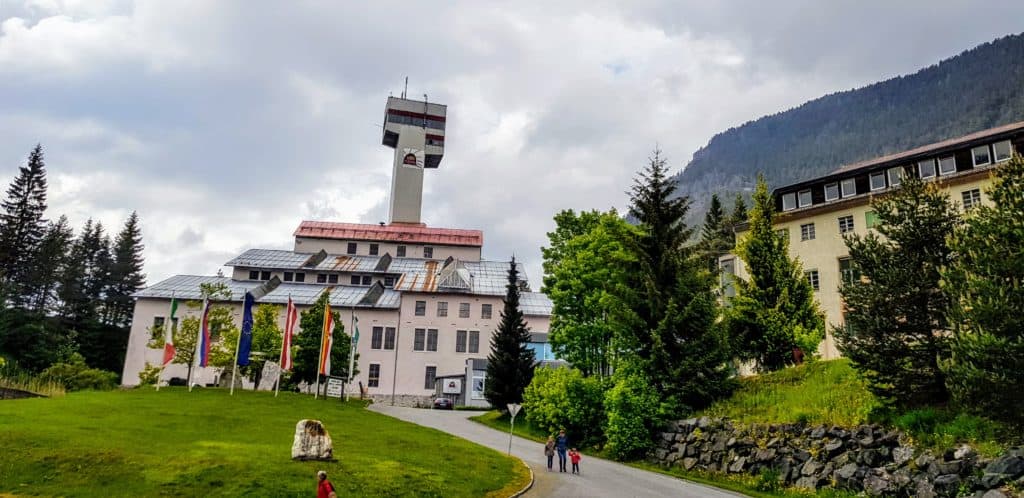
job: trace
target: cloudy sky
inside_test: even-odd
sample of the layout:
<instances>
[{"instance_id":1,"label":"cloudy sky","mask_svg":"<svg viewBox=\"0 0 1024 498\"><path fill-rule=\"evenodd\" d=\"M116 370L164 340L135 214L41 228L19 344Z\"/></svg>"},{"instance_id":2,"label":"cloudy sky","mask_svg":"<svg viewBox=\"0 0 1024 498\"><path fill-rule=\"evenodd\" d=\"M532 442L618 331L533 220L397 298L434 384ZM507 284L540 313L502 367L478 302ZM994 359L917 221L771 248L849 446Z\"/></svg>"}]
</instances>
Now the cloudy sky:
<instances>
[{"instance_id":1,"label":"cloudy sky","mask_svg":"<svg viewBox=\"0 0 1024 498\"><path fill-rule=\"evenodd\" d=\"M626 208L625 188L657 143L677 170L716 132L825 94L913 71L1020 28L1024 1L715 2L701 1L388 2L0 0L0 181L9 182L35 142L44 144L50 176L50 217L66 214L77 227L91 216L115 231L133 209L142 216L149 283L177 274L211 274L237 253L251 247L288 248L300 219L374 223L385 219L391 152L379 143L385 97L401 92L403 78L409 76L409 94L449 105L446 154L440 169L426 172L423 218L431 226L483 229L487 259L506 259L513 253L526 262L531 281L539 284L540 250L558 209Z\"/></svg>"}]
</instances>

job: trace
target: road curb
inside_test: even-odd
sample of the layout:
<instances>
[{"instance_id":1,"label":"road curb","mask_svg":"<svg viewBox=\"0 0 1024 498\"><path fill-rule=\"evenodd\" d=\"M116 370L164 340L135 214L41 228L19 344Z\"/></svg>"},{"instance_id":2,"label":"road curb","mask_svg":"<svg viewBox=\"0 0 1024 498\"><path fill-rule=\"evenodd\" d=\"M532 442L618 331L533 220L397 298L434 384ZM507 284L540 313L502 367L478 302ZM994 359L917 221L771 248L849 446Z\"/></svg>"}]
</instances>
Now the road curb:
<instances>
[{"instance_id":1,"label":"road curb","mask_svg":"<svg viewBox=\"0 0 1024 498\"><path fill-rule=\"evenodd\" d=\"M535 478L531 467L522 459L517 457L520 461L527 469L529 471L530 479L528 483L521 489L515 493L509 496L509 498L517 498L523 495L533 487Z\"/></svg>"}]
</instances>

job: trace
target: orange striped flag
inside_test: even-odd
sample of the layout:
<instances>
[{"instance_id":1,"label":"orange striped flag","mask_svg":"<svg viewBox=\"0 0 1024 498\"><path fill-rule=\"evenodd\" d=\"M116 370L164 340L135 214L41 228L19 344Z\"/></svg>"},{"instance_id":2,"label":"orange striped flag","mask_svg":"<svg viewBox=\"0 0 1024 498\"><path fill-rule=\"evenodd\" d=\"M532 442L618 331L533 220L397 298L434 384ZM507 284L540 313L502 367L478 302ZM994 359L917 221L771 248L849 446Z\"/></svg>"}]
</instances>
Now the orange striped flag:
<instances>
[{"instance_id":1,"label":"orange striped flag","mask_svg":"<svg viewBox=\"0 0 1024 498\"><path fill-rule=\"evenodd\" d=\"M331 311L329 301L325 304L321 348L319 363L319 368L318 373L325 376L330 375L330 354L333 341L333 332L335 325Z\"/></svg>"}]
</instances>

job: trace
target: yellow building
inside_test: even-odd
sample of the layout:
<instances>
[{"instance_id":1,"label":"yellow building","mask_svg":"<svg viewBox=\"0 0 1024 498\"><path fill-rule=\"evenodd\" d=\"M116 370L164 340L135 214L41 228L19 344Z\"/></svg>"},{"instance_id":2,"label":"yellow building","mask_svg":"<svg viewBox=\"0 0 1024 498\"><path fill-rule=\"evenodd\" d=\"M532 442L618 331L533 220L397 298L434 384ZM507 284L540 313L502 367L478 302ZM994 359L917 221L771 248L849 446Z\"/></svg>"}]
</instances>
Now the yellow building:
<instances>
[{"instance_id":1,"label":"yellow building","mask_svg":"<svg viewBox=\"0 0 1024 498\"><path fill-rule=\"evenodd\" d=\"M992 180L992 172L999 164L1009 160L1014 151L1024 150L1024 122L1019 122L841 167L828 175L773 190L776 210L775 226L789 238L789 256L800 261L826 318L828 332L818 351L824 359L833 359L840 356L830 329L844 325L843 305L839 291L842 280L852 278L847 249L842 236L849 233L866 234L877 220L869 204L875 196L884 195L898 187L904 175L915 175L927 181L937 182L963 210L988 201L985 191ZM748 274L740 258L730 254L719 259L723 274L733 274L739 278L747 278ZM726 283L725 296L730 296L734 290ZM746 226L736 233L739 238L743 238Z\"/></svg>"}]
</instances>

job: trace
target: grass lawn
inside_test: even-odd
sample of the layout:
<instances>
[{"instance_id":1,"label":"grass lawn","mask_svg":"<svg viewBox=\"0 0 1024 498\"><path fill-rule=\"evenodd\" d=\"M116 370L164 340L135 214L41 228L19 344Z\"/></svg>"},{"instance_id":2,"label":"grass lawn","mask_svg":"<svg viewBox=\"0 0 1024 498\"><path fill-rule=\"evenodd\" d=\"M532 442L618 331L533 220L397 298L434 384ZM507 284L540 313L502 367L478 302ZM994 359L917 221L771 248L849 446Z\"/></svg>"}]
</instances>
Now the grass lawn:
<instances>
[{"instance_id":1,"label":"grass lawn","mask_svg":"<svg viewBox=\"0 0 1024 498\"><path fill-rule=\"evenodd\" d=\"M150 388L129 391L72 393L60 398L0 401L0 494L116 497L124 496L309 496L315 493L315 471L325 469L341 496L506 496L521 488L530 477L519 462L498 452L449 435L365 410L361 404L316 400L304 395L283 392L276 400L271 394L242 391L232 397L223 389L202 389L189 393L183 388L169 388L156 392ZM295 425L301 418L321 419L332 436L337 462L294 462L289 458Z\"/></svg>"},{"instance_id":2,"label":"grass lawn","mask_svg":"<svg viewBox=\"0 0 1024 498\"><path fill-rule=\"evenodd\" d=\"M504 414L496 410L491 410L469 418L469 419L495 429L502 431L507 434L510 428L510 418L508 414ZM516 418L513 434L528 439L543 443L545 443L548 436L544 430L535 427L531 425L521 413Z\"/></svg>"}]
</instances>

